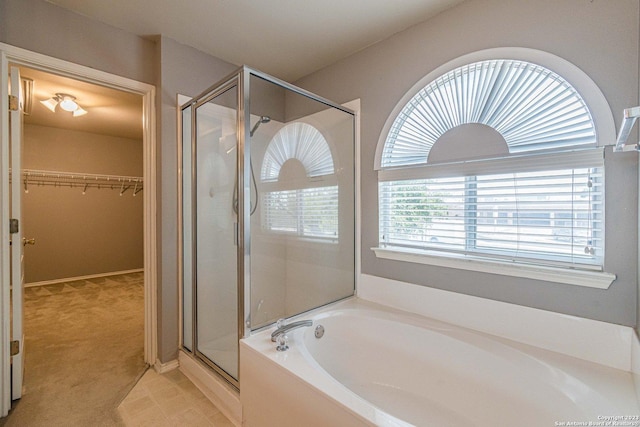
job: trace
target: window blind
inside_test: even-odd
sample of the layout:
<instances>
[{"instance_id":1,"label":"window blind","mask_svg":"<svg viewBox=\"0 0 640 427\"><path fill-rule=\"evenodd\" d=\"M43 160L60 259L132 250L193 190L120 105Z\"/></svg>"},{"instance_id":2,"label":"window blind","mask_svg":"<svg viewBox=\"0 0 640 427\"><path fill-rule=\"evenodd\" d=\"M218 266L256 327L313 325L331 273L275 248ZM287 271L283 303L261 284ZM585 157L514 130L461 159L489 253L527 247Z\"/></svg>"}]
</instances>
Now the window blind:
<instances>
[{"instance_id":1,"label":"window blind","mask_svg":"<svg viewBox=\"0 0 640 427\"><path fill-rule=\"evenodd\" d=\"M382 247L426 250L525 263L591 270L602 270L604 246L604 162L602 149L597 149L595 124L584 100L571 84L553 71L526 61L494 59L465 65L442 75L417 92L396 116L387 135L379 160L379 240ZM474 140L462 141L469 150L447 158L455 160L439 163L428 161L431 149L445 133L462 125L472 123L486 125L496 131L506 143L508 154L492 158L474 158Z\"/></svg>"},{"instance_id":2,"label":"window blind","mask_svg":"<svg viewBox=\"0 0 640 427\"><path fill-rule=\"evenodd\" d=\"M285 162L291 159L297 159L304 166L307 177L314 177L334 174L333 158L327 141L318 129L304 122L293 122L281 128L271 140L265 153L260 176L262 182L273 182L278 180L280 171Z\"/></svg>"},{"instance_id":3,"label":"window blind","mask_svg":"<svg viewBox=\"0 0 640 427\"><path fill-rule=\"evenodd\" d=\"M582 146L595 146L596 134L592 117L582 97L567 81L555 73L541 66L523 61L495 59L466 65L451 71L436 79L417 93L403 108L393 122L384 145L380 167L385 168L426 164L431 148L445 132L465 123L480 123L491 127L502 135L509 148L509 153L526 152Z\"/></svg>"},{"instance_id":4,"label":"window blind","mask_svg":"<svg viewBox=\"0 0 640 427\"><path fill-rule=\"evenodd\" d=\"M603 253L604 201L603 167L601 163L589 167L433 178L383 181L379 183L380 223L380 243L382 247L399 247L429 249L513 260L538 264L560 265L591 269L601 269Z\"/></svg>"},{"instance_id":5,"label":"window blind","mask_svg":"<svg viewBox=\"0 0 640 427\"><path fill-rule=\"evenodd\" d=\"M320 187L281 191L265 192L262 201L262 228L268 231L286 233L306 237L333 239L338 238L338 186L330 186L326 187Z\"/></svg>"}]
</instances>

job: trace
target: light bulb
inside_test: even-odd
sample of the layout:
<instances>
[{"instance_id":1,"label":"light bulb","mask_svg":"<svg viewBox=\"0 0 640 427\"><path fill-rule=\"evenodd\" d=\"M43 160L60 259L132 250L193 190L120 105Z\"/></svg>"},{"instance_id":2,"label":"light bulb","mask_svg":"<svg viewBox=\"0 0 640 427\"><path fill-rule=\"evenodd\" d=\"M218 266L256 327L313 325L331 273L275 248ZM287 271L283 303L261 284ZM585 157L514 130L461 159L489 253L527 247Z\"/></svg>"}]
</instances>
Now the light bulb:
<instances>
[{"instance_id":1,"label":"light bulb","mask_svg":"<svg viewBox=\"0 0 640 427\"><path fill-rule=\"evenodd\" d=\"M65 96L59 104L62 109L66 111L71 112L75 111L78 107L78 106L74 100L70 97L69 96Z\"/></svg>"}]
</instances>

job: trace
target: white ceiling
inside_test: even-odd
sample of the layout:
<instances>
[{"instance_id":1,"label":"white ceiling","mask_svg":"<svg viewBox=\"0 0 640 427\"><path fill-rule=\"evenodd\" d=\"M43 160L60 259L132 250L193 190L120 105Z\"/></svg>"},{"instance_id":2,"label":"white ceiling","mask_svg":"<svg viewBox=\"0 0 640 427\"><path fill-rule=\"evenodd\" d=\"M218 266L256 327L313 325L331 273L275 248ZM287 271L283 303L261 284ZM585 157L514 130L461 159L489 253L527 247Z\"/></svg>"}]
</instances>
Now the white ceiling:
<instances>
[{"instance_id":1,"label":"white ceiling","mask_svg":"<svg viewBox=\"0 0 640 427\"><path fill-rule=\"evenodd\" d=\"M161 34L236 65L245 64L290 82L318 70L409 27L425 20L465 0L219 0L46 0L51 3L113 26L141 36Z\"/></svg>"},{"instance_id":2,"label":"white ceiling","mask_svg":"<svg viewBox=\"0 0 640 427\"><path fill-rule=\"evenodd\" d=\"M140 36L163 35L236 65L244 64L290 82L316 71L409 27L423 21L465 0L172 0L46 0L51 3ZM22 68L22 75L34 79L33 112L24 118L27 123L136 139L142 139L142 97L33 70ZM72 94L89 114L75 118L65 111L50 112L38 102L52 97L56 93Z\"/></svg>"}]
</instances>

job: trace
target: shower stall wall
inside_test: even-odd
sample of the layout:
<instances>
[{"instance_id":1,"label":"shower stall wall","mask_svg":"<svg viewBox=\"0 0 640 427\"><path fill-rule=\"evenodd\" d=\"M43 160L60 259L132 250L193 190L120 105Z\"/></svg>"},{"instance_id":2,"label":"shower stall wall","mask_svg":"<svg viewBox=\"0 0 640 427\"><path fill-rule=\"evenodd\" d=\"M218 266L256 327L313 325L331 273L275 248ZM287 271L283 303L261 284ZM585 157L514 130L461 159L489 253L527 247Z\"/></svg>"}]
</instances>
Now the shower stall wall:
<instances>
[{"instance_id":1,"label":"shower stall wall","mask_svg":"<svg viewBox=\"0 0 640 427\"><path fill-rule=\"evenodd\" d=\"M287 318L353 295L355 288L355 187L354 164L355 118L350 110L246 66L242 68L181 107L182 148L181 153L182 347L239 389L238 350L239 339L282 318Z\"/></svg>"}]
</instances>

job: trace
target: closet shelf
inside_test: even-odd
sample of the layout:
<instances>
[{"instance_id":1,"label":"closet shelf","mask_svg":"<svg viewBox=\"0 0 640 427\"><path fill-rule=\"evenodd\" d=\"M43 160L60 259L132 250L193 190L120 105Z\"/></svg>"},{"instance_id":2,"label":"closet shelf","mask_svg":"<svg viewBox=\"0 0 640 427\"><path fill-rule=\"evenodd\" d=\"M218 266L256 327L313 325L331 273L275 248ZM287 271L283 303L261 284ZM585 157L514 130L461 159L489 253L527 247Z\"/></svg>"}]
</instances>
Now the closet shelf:
<instances>
[{"instance_id":1,"label":"closet shelf","mask_svg":"<svg viewBox=\"0 0 640 427\"><path fill-rule=\"evenodd\" d=\"M85 173L25 169L21 170L22 182L26 193L30 185L41 186L52 186L78 188L82 189L83 195L88 188L111 189L119 190L121 195L131 189L134 196L138 193L143 190L143 178L134 176L105 175Z\"/></svg>"}]
</instances>

